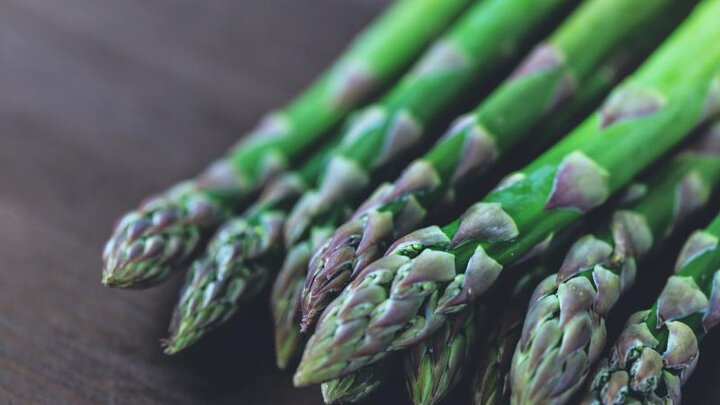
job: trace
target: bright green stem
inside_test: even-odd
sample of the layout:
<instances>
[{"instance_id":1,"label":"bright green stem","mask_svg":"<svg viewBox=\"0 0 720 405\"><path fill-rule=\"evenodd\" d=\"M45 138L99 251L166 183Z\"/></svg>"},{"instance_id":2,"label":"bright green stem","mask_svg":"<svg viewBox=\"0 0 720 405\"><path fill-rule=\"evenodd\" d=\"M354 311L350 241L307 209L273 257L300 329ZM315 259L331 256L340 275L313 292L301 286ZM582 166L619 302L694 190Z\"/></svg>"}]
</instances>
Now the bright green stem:
<instances>
[{"instance_id":1,"label":"bright green stem","mask_svg":"<svg viewBox=\"0 0 720 405\"><path fill-rule=\"evenodd\" d=\"M713 1L701 6L685 24L630 78L610 95L603 108L588 119L567 137L521 171L517 181L490 194L483 201L489 203L499 203L507 214L512 217L519 230L519 237L507 242L486 242L482 244L487 253L501 264L509 263L553 232L580 218L582 213L572 208L547 209L546 204L553 191L554 180L564 159L572 154L581 153L596 165L604 178L605 196L612 194L689 134L702 120L713 94L712 84L719 70L720 48L710 46L720 34L720 25L716 24L720 15L720 2ZM457 255L459 266L464 267L480 241L473 240L451 251ZM457 232L460 220L442 228L451 239Z\"/></svg>"},{"instance_id":2,"label":"bright green stem","mask_svg":"<svg viewBox=\"0 0 720 405\"><path fill-rule=\"evenodd\" d=\"M609 197L688 136L693 129L718 110L717 96L720 67L720 47L714 46L720 36L720 1L713 0L698 7L689 18L636 72L611 93L604 105L563 140L522 170L510 176L480 202L474 205L457 220L443 228L431 227L417 231L397 241L385 257L368 266L326 309L309 341L294 379L296 385L301 386L337 377L384 358L390 353L422 340L443 324L448 316L476 300L494 284L502 270L551 236L606 202Z\"/></svg>"},{"instance_id":3,"label":"bright green stem","mask_svg":"<svg viewBox=\"0 0 720 405\"><path fill-rule=\"evenodd\" d=\"M480 79L492 77L502 65L497 61L509 61L509 56L529 42L533 33L556 11L571 0L488 0L480 2L467 12L454 28L446 34L415 70L405 77L380 103L381 108L396 112L406 111L423 127L429 124L450 106L461 93L469 93ZM384 138L376 135L373 139L362 138L347 143L345 149L355 161L371 161L383 147Z\"/></svg>"},{"instance_id":4,"label":"bright green stem","mask_svg":"<svg viewBox=\"0 0 720 405\"><path fill-rule=\"evenodd\" d=\"M290 160L295 160L310 147L318 141L321 136L334 126L370 95L386 85L411 63L430 41L455 19L473 0L401 0L396 3L358 37L332 67L285 109L276 113L280 120L280 131L271 131L240 145L229 156L235 168L252 180L258 180L257 169L262 158L268 154L279 154Z\"/></svg>"},{"instance_id":5,"label":"bright green stem","mask_svg":"<svg viewBox=\"0 0 720 405\"><path fill-rule=\"evenodd\" d=\"M506 81L472 112L463 116L431 150L413 163L393 185L393 199L368 200L350 221L333 236L344 242L340 246L332 244L322 256L313 261L304 296L304 314L309 324L337 291L329 292L323 282L338 290L339 279L347 269L346 263L366 263L376 258L366 252L382 252L397 233L415 230L421 224L426 212L431 212L452 186L459 190L481 175L499 159L511 154L513 147L523 143L528 144L534 149L562 135L596 106L636 58L647 53L666 33L673 24L662 24L677 7L668 7L675 2L650 0L638 3L615 0L596 0L582 6L544 43L536 48L515 75ZM351 259L343 260L340 268L331 268L336 251L346 255L348 245L361 245L362 231L350 236L346 230L373 213L392 213L394 223L403 223L403 230L395 229L380 237L377 230L372 233L377 249L366 249ZM556 44L555 38L562 38L565 32L575 30L582 21L588 31L595 32L593 36L583 34L584 45L596 50L590 64L584 63L585 55L564 51L562 41ZM413 223L399 218L412 202L416 202L423 214L416 214ZM630 38L642 28L653 28L649 37L643 36L641 41ZM421 165L430 167L413 177L408 173ZM610 32L601 30L612 20L617 26ZM637 5L643 6L641 13L631 13ZM352 273L361 271L361 264L355 264ZM568 47L579 46L572 42Z\"/></svg>"},{"instance_id":6,"label":"bright green stem","mask_svg":"<svg viewBox=\"0 0 720 405\"><path fill-rule=\"evenodd\" d=\"M472 94L480 84L485 85L506 67L512 59L528 46L552 14L576 0L486 0L477 3L442 37L435 43L408 74L379 102L364 109L351 120L344 132L345 136L333 159L335 164L328 165L320 188L301 200L288 220L286 227L286 244L291 245L307 237L313 226L337 226L344 217L342 213L373 184L373 180L386 168L402 158L428 134L427 129L452 110L458 98ZM353 181L337 182L337 174L341 164L352 175ZM534 12L523 12L530 9Z\"/></svg>"}]
</instances>

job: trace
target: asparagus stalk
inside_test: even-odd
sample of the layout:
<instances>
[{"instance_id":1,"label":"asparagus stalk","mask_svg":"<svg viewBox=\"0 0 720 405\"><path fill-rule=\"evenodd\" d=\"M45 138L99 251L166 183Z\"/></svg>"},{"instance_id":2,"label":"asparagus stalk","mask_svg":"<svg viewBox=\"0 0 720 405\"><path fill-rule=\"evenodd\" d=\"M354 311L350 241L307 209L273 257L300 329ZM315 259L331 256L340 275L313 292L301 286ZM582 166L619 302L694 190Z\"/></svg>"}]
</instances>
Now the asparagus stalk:
<instances>
[{"instance_id":1,"label":"asparagus stalk","mask_svg":"<svg viewBox=\"0 0 720 405\"><path fill-rule=\"evenodd\" d=\"M309 329L326 306L366 265L380 257L392 240L418 228L428 212L434 210L448 189L464 185L484 172L498 159L514 147L536 134L536 125L553 114L567 101L576 98L587 82L595 80L594 73L635 35L651 26L656 32L657 19L679 7L676 2L665 0L646 0L629 2L624 0L593 0L583 5L545 41L535 48L511 77L474 110L458 119L434 148L413 163L395 183L382 185L331 238L313 257L302 298L303 329ZM545 131L550 139L559 132ZM601 83L601 88L610 87L610 83ZM652 40L642 46L652 48ZM560 117L554 121L563 122L566 118ZM661 37L656 33L653 38Z\"/></svg>"},{"instance_id":2,"label":"asparagus stalk","mask_svg":"<svg viewBox=\"0 0 720 405\"><path fill-rule=\"evenodd\" d=\"M474 83L488 77L506 60L530 39L552 12L575 0L488 0L474 5L450 31L437 41L404 79L379 103L365 109L350 125L336 154L330 162L322 183L318 189L304 195L291 212L285 225L285 241L288 251L295 250L294 246L307 244L308 235L333 232L337 224L346 217L345 213L356 196L360 195L371 182L372 175L398 158L411 145L425 135L425 128L447 111L454 98L469 91ZM332 180L341 171L354 181L337 182ZM296 275L295 268L301 264L293 257L293 263L282 268ZM293 291L274 291L273 295L289 299ZM278 314L278 319L284 322L297 314ZM286 325L277 326L280 335L291 336L287 334ZM277 288L293 286L295 284L276 283ZM523 11L532 6L533 14ZM309 259L302 266L307 270ZM292 337L287 343L298 341Z\"/></svg>"},{"instance_id":3,"label":"asparagus stalk","mask_svg":"<svg viewBox=\"0 0 720 405\"><path fill-rule=\"evenodd\" d=\"M598 206L640 172L686 137L691 130L709 114L717 110L717 82L720 48L711 46L720 34L720 0L706 3L635 73L612 93L601 108L567 137L521 171L510 176L485 198L470 208L461 218L442 228L434 226L417 231L397 240L383 258L367 266L326 309L309 341L294 380L298 386L322 382L346 374L386 357L391 352L411 346L438 329L452 313L459 311L491 287L502 270L554 233L582 217L584 213Z\"/></svg>"},{"instance_id":4,"label":"asparagus stalk","mask_svg":"<svg viewBox=\"0 0 720 405\"><path fill-rule=\"evenodd\" d=\"M520 339L529 301L536 285L551 273L550 269L558 267L562 260L561 254L570 248L570 243L578 237L586 225L584 220L565 230L542 247L538 253L539 259L529 263L531 270L521 275L519 280L509 280L512 286L510 296L505 299L501 288L489 299L485 299L483 307L498 306L503 309L487 322L485 337L478 345L478 351L476 371L472 384L472 400L474 405L495 405L508 404L510 400L510 374L513 355L516 345ZM623 203L631 203L645 195L647 188L644 184L633 183L622 192L624 196L619 200ZM516 265L528 266L525 262Z\"/></svg>"},{"instance_id":5,"label":"asparagus stalk","mask_svg":"<svg viewBox=\"0 0 720 405\"><path fill-rule=\"evenodd\" d=\"M594 380L585 402L595 404L619 404L652 403L681 404L681 387L693 373L699 354L698 342L720 321L720 250L717 245L720 235L720 215L706 229L695 233L687 241L678 259L675 274L670 277L657 300L651 309L639 312L631 317L626 327L613 347L610 359L601 360L602 366Z\"/></svg>"},{"instance_id":6,"label":"asparagus stalk","mask_svg":"<svg viewBox=\"0 0 720 405\"><path fill-rule=\"evenodd\" d=\"M191 256L202 239L229 216L237 205L250 196L283 168L292 165L352 110L386 85L405 69L432 39L452 21L473 0L402 0L393 6L359 36L333 66L302 94L284 109L271 114L224 157L211 164L207 170L194 179L183 182L141 204L139 208L125 215L117 224L103 252L104 267L102 281L106 286L124 288L140 288L160 283Z\"/></svg>"},{"instance_id":7,"label":"asparagus stalk","mask_svg":"<svg viewBox=\"0 0 720 405\"><path fill-rule=\"evenodd\" d=\"M547 272L544 265L540 265L519 280L512 290L508 299L500 313L491 318L492 322L486 328L485 338L477 344L478 360L472 386L472 400L474 405L499 405L508 403L510 398L510 391L509 376L511 365L512 354L521 334L523 322L527 308L527 303L530 298L533 288L543 277Z\"/></svg>"},{"instance_id":8,"label":"asparagus stalk","mask_svg":"<svg viewBox=\"0 0 720 405\"><path fill-rule=\"evenodd\" d=\"M616 211L609 222L595 232L581 237L571 247L558 273L547 277L536 289L530 302L521 337L512 360L511 383L513 404L565 404L572 398L583 384L591 367L603 351L606 337L605 319L623 293L629 290L638 269L638 263L655 246L668 236L684 219L707 203L712 190L720 185L720 123L701 138L699 144L682 154L647 182L649 193L635 203Z\"/></svg>"},{"instance_id":9,"label":"asparagus stalk","mask_svg":"<svg viewBox=\"0 0 720 405\"><path fill-rule=\"evenodd\" d=\"M407 389L413 404L420 405L438 404L453 390L462 379L467 364L467 360L472 354L475 344L475 331L478 314L470 307L455 315L451 321L445 324L429 339L418 344L410 349L405 359L405 372Z\"/></svg>"},{"instance_id":10,"label":"asparagus stalk","mask_svg":"<svg viewBox=\"0 0 720 405\"><path fill-rule=\"evenodd\" d=\"M477 3L443 36L431 47L408 74L380 101L363 109L344 131L346 135L332 161L343 161L340 166L352 168L364 182L359 181L356 188L345 187L342 193L335 188L336 184L323 181L319 189L305 194L291 213L285 227L286 244L290 246L302 240L316 227L334 227L342 216L336 214L338 207L342 208L364 191L377 171L393 163L406 151L427 135L426 129L450 110L454 100L473 91L475 86L489 78L516 55L555 11L573 0L485 0ZM335 166L329 164L325 176L329 177ZM520 12L532 6L533 13Z\"/></svg>"},{"instance_id":11,"label":"asparagus stalk","mask_svg":"<svg viewBox=\"0 0 720 405\"><path fill-rule=\"evenodd\" d=\"M319 151L296 171L286 172L268 185L254 205L242 216L232 218L224 223L211 240L204 255L192 263L176 304L169 329L170 337L164 342L166 354L175 354L196 342L213 329L226 321L236 313L242 302L255 296L264 288L272 273L272 269L279 264L277 257L282 255L282 225L289 209L314 181L332 150L331 142Z\"/></svg>"},{"instance_id":12,"label":"asparagus stalk","mask_svg":"<svg viewBox=\"0 0 720 405\"><path fill-rule=\"evenodd\" d=\"M299 326L300 318L300 302L298 298L302 290L305 278L307 263L310 259L311 255L330 234L322 230L314 231L311 240L295 245L288 251L278 275L272 287L270 300L274 323L276 360L278 368L285 369L298 359L305 342L306 338L301 332Z\"/></svg>"},{"instance_id":13,"label":"asparagus stalk","mask_svg":"<svg viewBox=\"0 0 720 405\"><path fill-rule=\"evenodd\" d=\"M356 403L365 399L373 393L384 384L393 367L389 360L368 366L346 376L342 377L326 382L321 385L321 390L325 404Z\"/></svg>"}]
</instances>

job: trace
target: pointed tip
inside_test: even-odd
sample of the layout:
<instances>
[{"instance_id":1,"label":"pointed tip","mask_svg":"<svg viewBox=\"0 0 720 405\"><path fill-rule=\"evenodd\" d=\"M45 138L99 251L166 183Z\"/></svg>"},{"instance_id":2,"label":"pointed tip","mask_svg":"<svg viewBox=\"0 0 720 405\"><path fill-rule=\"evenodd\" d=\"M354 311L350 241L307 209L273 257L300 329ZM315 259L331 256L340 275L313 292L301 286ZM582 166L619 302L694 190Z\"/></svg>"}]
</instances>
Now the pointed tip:
<instances>
[{"instance_id":1,"label":"pointed tip","mask_svg":"<svg viewBox=\"0 0 720 405\"><path fill-rule=\"evenodd\" d=\"M303 358L298 366L293 377L293 383L296 388L300 388L323 383L338 377L335 373L329 373L325 370L321 371L315 368Z\"/></svg>"},{"instance_id":2,"label":"pointed tip","mask_svg":"<svg viewBox=\"0 0 720 405\"><path fill-rule=\"evenodd\" d=\"M287 370L294 361L296 360L299 348L298 336L290 335L291 336L283 335L276 335L276 343L275 354L277 367L281 370Z\"/></svg>"},{"instance_id":3,"label":"pointed tip","mask_svg":"<svg viewBox=\"0 0 720 405\"><path fill-rule=\"evenodd\" d=\"M299 368L298 370L293 377L293 383L296 388L300 388L308 386L312 384L306 377L307 377Z\"/></svg>"},{"instance_id":4,"label":"pointed tip","mask_svg":"<svg viewBox=\"0 0 720 405\"><path fill-rule=\"evenodd\" d=\"M138 287L132 281L125 280L120 277L115 273L111 272L105 272L102 276L101 282L103 286L110 288L119 289L132 289Z\"/></svg>"},{"instance_id":5,"label":"pointed tip","mask_svg":"<svg viewBox=\"0 0 720 405\"><path fill-rule=\"evenodd\" d=\"M164 354L169 355L174 355L186 349L189 345L187 341L188 340L178 339L177 334L172 334L167 338L161 339L160 343L163 350Z\"/></svg>"},{"instance_id":6,"label":"pointed tip","mask_svg":"<svg viewBox=\"0 0 720 405\"><path fill-rule=\"evenodd\" d=\"M125 267L119 265L119 262L115 260L105 260L103 266L101 282L105 287L123 289L128 289L134 287L133 281L127 279L128 272L127 272Z\"/></svg>"},{"instance_id":7,"label":"pointed tip","mask_svg":"<svg viewBox=\"0 0 720 405\"><path fill-rule=\"evenodd\" d=\"M296 358L297 351L296 353L297 348L287 344L286 344L276 350L276 364L279 370L287 370Z\"/></svg>"},{"instance_id":8,"label":"pointed tip","mask_svg":"<svg viewBox=\"0 0 720 405\"><path fill-rule=\"evenodd\" d=\"M111 271L106 268L103 272L101 280L102 285L109 288L123 288L123 284L119 278Z\"/></svg>"},{"instance_id":9,"label":"pointed tip","mask_svg":"<svg viewBox=\"0 0 720 405\"><path fill-rule=\"evenodd\" d=\"M163 353L166 355L172 356L180 352L182 349L174 347L174 346L169 345L165 347L164 346Z\"/></svg>"}]
</instances>

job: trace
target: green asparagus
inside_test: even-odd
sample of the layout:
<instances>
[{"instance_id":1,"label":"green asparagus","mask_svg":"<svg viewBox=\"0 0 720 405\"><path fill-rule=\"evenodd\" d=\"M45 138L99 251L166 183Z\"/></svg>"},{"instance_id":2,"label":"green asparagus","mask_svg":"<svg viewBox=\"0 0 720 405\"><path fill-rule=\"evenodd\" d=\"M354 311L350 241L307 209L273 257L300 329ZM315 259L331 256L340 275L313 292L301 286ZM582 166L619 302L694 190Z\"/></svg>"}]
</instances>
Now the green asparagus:
<instances>
[{"instance_id":1,"label":"green asparagus","mask_svg":"<svg viewBox=\"0 0 720 405\"><path fill-rule=\"evenodd\" d=\"M475 83L491 77L512 55L517 54L552 14L563 6L571 4L576 0L489 0L478 3L467 12L460 21L432 46L411 71L381 102L365 109L350 125L346 131L338 151L330 162L327 172L318 190L306 193L295 206L285 223L285 240L288 251L292 251L295 245L306 245L308 235L333 232L338 224L346 218L346 211L352 203L372 182L373 174L399 157L410 146L424 136L426 127L446 113L454 98L473 90ZM341 170L354 179L352 184L333 182L331 174ZM289 296L297 291L273 291L274 295L294 300ZM295 271L297 257L293 257L292 265L283 265L284 269ZM277 318L283 321L292 318L297 314L285 314ZM524 12L528 7L532 7L533 13ZM307 270L309 260L301 265ZM279 288L290 284L277 283Z\"/></svg>"},{"instance_id":2,"label":"green asparagus","mask_svg":"<svg viewBox=\"0 0 720 405\"><path fill-rule=\"evenodd\" d=\"M477 343L478 359L472 385L472 401L474 405L500 405L508 403L510 398L509 376L513 351L520 338L523 322L527 308L527 303L534 287L547 273L545 265L540 264L517 281L508 298L502 307L502 311L490 318L493 322L486 325L484 339ZM488 303L483 305L489 307Z\"/></svg>"},{"instance_id":3,"label":"green asparagus","mask_svg":"<svg viewBox=\"0 0 720 405\"><path fill-rule=\"evenodd\" d=\"M687 241L678 259L675 274L670 277L653 307L633 315L612 349L611 357L600 362L601 366L592 384L584 403L597 404L631 404L648 403L681 404L681 387L693 373L699 354L699 342L720 320L720 250L717 245L720 235L720 215L707 229L694 233Z\"/></svg>"},{"instance_id":4,"label":"green asparagus","mask_svg":"<svg viewBox=\"0 0 720 405\"><path fill-rule=\"evenodd\" d=\"M295 163L347 114L399 75L441 30L452 22L473 0L402 0L393 6L361 35L327 72L286 108L270 115L224 157L210 165L206 171L194 179L183 182L141 204L138 209L127 214L118 222L103 252L103 284L111 287L136 288L146 287L160 283L192 256L201 240L231 215L234 208L250 196L282 169Z\"/></svg>"},{"instance_id":5,"label":"green asparagus","mask_svg":"<svg viewBox=\"0 0 720 405\"><path fill-rule=\"evenodd\" d=\"M325 181L315 191L306 193L291 212L285 227L286 244L290 246L306 238L314 227L334 227L343 216L336 212L365 190L379 170L391 164L428 134L426 129L451 110L454 100L472 93L485 81L501 71L503 67L524 49L552 14L575 0L486 0L477 3L462 16L461 20L436 42L394 88L377 103L364 108L344 130L344 138L332 161L343 161L342 166L352 168L357 174L358 181L356 189L335 190L336 184ZM331 163L324 176L328 178L334 167ZM533 13L522 12L532 7Z\"/></svg>"},{"instance_id":6,"label":"green asparagus","mask_svg":"<svg viewBox=\"0 0 720 405\"><path fill-rule=\"evenodd\" d=\"M720 123L705 134L700 141L647 181L648 194L635 202L614 212L612 219L593 233L582 236L572 245L558 273L549 276L539 284L532 296L519 342L512 361L511 384L513 404L567 404L583 384L591 367L603 351L606 337L605 319L621 296L632 285L640 261L687 217L708 202L711 190L720 187L720 150L712 150L720 144Z\"/></svg>"},{"instance_id":7,"label":"green asparagus","mask_svg":"<svg viewBox=\"0 0 720 405\"><path fill-rule=\"evenodd\" d=\"M434 148L413 163L394 184L384 184L367 200L348 222L341 226L313 258L302 297L303 329L309 329L326 306L366 265L379 258L392 240L418 228L428 212L434 210L450 188L467 186L468 181L478 177L499 158L521 143L537 142L536 125L556 112L563 103L587 92L585 86L592 86L602 66L627 44L628 39L651 28L658 32L650 38L660 38L665 25L659 29L655 26L667 20L666 15L679 7L676 1L664 0L646 0L629 2L624 0L593 0L583 5L545 41L535 48L511 77L473 111L460 118ZM559 134L551 129L568 119L561 115L550 122L545 137L552 139ZM600 83L602 91L611 85L609 81ZM655 45L652 40L642 45L648 49Z\"/></svg>"},{"instance_id":8,"label":"green asparagus","mask_svg":"<svg viewBox=\"0 0 720 405\"><path fill-rule=\"evenodd\" d=\"M346 376L342 377L323 383L321 387L323 398L326 404L352 403L356 403L365 399L373 393L384 384L392 369L391 358L390 360L368 366Z\"/></svg>"},{"instance_id":9,"label":"green asparagus","mask_svg":"<svg viewBox=\"0 0 720 405\"><path fill-rule=\"evenodd\" d=\"M301 333L299 325L300 319L300 302L298 298L302 290L306 272L306 267L311 255L329 235L321 230L314 232L310 241L306 241L292 247L288 252L272 288L270 301L274 324L276 360L278 368L285 369L291 365L299 356L303 347L306 337Z\"/></svg>"},{"instance_id":10,"label":"green asparagus","mask_svg":"<svg viewBox=\"0 0 720 405\"><path fill-rule=\"evenodd\" d=\"M166 354L174 354L193 344L210 331L233 316L243 301L253 297L263 289L273 272L272 268L279 264L277 257L282 254L282 225L289 209L314 181L332 149L331 142L319 151L298 170L286 172L267 186L258 200L243 216L233 218L224 223L209 243L206 253L200 258L194 261L189 270L169 327L170 337L164 342Z\"/></svg>"},{"instance_id":11,"label":"green asparagus","mask_svg":"<svg viewBox=\"0 0 720 405\"><path fill-rule=\"evenodd\" d=\"M720 0L704 3L638 71L611 93L601 108L567 137L521 171L511 175L483 200L473 206L459 219L442 228L434 226L419 230L395 241L385 257L367 266L325 310L305 350L294 380L298 386L318 383L347 374L425 339L447 320L447 316L462 309L491 287L505 266L517 260L551 235L577 220L585 213L605 202L607 198L686 137L693 127L718 110L720 47L713 46L720 33Z\"/></svg>"},{"instance_id":12,"label":"green asparagus","mask_svg":"<svg viewBox=\"0 0 720 405\"><path fill-rule=\"evenodd\" d=\"M462 378L467 364L467 360L472 354L475 344L475 333L477 318L481 314L475 314L471 306L457 314L429 339L418 344L411 348L406 356L405 367L406 385L413 404L418 405L438 404L455 388Z\"/></svg>"}]
</instances>

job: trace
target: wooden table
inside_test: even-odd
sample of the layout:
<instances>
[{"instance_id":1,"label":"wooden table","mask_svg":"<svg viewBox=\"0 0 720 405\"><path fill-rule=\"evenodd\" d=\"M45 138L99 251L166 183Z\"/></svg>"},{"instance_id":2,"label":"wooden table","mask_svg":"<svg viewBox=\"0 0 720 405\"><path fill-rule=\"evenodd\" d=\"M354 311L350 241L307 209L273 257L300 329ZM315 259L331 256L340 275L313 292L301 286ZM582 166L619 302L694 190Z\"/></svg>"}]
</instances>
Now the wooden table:
<instances>
[{"instance_id":1,"label":"wooden table","mask_svg":"<svg viewBox=\"0 0 720 405\"><path fill-rule=\"evenodd\" d=\"M255 122L262 113L280 105L303 88L337 53L352 35L369 20L387 0L104 0L3 0L0 4L0 402L14 404L37 403L183 404L206 403L280 404L321 403L318 389L291 389L290 375L274 368L270 325L263 301L243 310L238 319L186 353L169 358L159 348L181 279L176 278L162 287L142 292L114 291L100 286L100 251L115 219L144 196L197 172ZM687 403L717 404L707 392L718 392L718 383L709 379L720 371L720 355L716 350L703 357L700 372L689 388ZM384 402L403 403L400 382L385 390Z\"/></svg>"}]
</instances>

